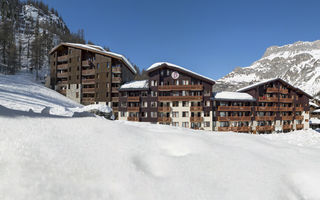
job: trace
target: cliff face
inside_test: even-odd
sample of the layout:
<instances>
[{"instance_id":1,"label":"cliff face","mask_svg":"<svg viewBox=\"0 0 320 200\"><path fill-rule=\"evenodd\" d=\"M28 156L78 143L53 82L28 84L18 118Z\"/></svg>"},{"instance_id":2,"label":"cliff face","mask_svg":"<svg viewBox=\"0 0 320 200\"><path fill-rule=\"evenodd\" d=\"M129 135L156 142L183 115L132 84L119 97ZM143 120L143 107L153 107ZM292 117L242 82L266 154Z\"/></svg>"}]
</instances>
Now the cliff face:
<instances>
[{"instance_id":1,"label":"cliff face","mask_svg":"<svg viewBox=\"0 0 320 200\"><path fill-rule=\"evenodd\" d=\"M217 91L225 90L232 91L248 85L257 82L272 78L279 77L300 88L312 95L319 97L320 95L320 39L319 41L309 42L302 42L300 41L292 44L281 46L273 46L268 48L261 59L255 62L250 66L241 68L239 67L235 69L224 77L218 80L216 85L214 86L214 90Z\"/></svg>"}]
</instances>

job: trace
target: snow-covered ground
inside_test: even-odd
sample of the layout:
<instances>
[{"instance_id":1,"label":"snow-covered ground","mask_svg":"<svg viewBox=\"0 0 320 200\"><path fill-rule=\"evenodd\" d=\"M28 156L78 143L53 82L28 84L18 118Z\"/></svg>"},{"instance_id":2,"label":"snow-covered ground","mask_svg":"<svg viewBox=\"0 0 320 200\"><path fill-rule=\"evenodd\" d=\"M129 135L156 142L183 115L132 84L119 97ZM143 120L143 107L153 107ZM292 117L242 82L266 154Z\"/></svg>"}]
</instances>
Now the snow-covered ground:
<instances>
[{"instance_id":1,"label":"snow-covered ground","mask_svg":"<svg viewBox=\"0 0 320 200\"><path fill-rule=\"evenodd\" d=\"M219 199L250 199L254 200L275 199L291 199L295 200L306 199L316 200L320 198L320 139L320 134L313 131L298 131L293 133L268 135L256 135L199 131L161 125L120 121L110 121L103 118L87 117L75 118L60 116L25 115L24 106L28 105L45 107L47 102L54 106L77 106L60 95L55 96L44 88L34 87L39 92L39 96L30 96L27 92L20 94L19 98L26 97L22 102L16 97L11 81L19 83L16 79L6 79L7 84L2 83L4 76L0 76L0 105L9 107L0 109L0 199L42 199L135 199L139 200L148 199L170 200ZM6 91L13 96L9 98L4 95ZM22 91L17 86L16 91ZM32 105L29 98L33 99Z\"/></svg>"}]
</instances>

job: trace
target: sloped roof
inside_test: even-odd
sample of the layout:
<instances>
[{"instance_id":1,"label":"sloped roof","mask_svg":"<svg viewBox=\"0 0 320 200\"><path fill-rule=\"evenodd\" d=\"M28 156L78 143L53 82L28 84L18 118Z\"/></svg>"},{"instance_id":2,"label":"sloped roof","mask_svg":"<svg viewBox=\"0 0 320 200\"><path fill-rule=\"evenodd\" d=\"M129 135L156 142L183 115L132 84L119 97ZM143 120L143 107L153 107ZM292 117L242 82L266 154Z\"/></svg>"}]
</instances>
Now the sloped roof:
<instances>
[{"instance_id":1,"label":"sloped roof","mask_svg":"<svg viewBox=\"0 0 320 200\"><path fill-rule=\"evenodd\" d=\"M58 48L62 46L67 46L75 48L79 48L79 49L91 51L99 54L109 56L118 59L122 60L133 73L136 74L137 72L133 66L128 60L125 56L112 52L104 50L101 46L87 44L69 43L61 43L55 47L51 50L49 54L51 54Z\"/></svg>"},{"instance_id":2,"label":"sloped roof","mask_svg":"<svg viewBox=\"0 0 320 200\"><path fill-rule=\"evenodd\" d=\"M247 93L235 92L224 91L215 93L214 94L212 99L215 100L220 100L237 101L255 101L256 99L249 94Z\"/></svg>"},{"instance_id":3,"label":"sloped roof","mask_svg":"<svg viewBox=\"0 0 320 200\"><path fill-rule=\"evenodd\" d=\"M150 72L155 70L163 66L166 66L173 69L185 72L193 75L202 79L204 79L213 84L215 84L215 80L212 79L205 76L204 76L192 71L185 68L171 63L165 62L159 62L152 64L147 70L147 72Z\"/></svg>"},{"instance_id":4,"label":"sloped roof","mask_svg":"<svg viewBox=\"0 0 320 200\"><path fill-rule=\"evenodd\" d=\"M309 102L309 105L312 106L316 108L320 107L320 106L319 106L316 104L312 102Z\"/></svg>"},{"instance_id":5,"label":"sloped roof","mask_svg":"<svg viewBox=\"0 0 320 200\"><path fill-rule=\"evenodd\" d=\"M312 95L311 95L300 89L296 87L295 87L289 83L280 78L274 78L266 80L259 82L255 83L250 85L237 90L237 92L243 92L248 91L248 90L256 87L262 85L276 81L279 81L287 85L293 89L297 90L302 93L309 97L309 98L313 98Z\"/></svg>"},{"instance_id":6,"label":"sloped roof","mask_svg":"<svg viewBox=\"0 0 320 200\"><path fill-rule=\"evenodd\" d=\"M128 82L122 85L119 89L120 90L144 90L149 88L149 81L147 80L141 80L137 81L134 81Z\"/></svg>"}]
</instances>

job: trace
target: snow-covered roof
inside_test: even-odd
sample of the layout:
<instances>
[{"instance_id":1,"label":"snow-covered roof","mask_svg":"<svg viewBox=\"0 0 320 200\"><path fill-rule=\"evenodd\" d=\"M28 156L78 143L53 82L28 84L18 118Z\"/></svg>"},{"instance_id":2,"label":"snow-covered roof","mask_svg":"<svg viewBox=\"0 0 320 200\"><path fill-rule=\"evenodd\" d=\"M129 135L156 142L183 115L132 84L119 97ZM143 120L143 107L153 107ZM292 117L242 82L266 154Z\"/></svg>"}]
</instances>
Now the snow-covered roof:
<instances>
[{"instance_id":1,"label":"snow-covered roof","mask_svg":"<svg viewBox=\"0 0 320 200\"><path fill-rule=\"evenodd\" d=\"M309 105L312 106L316 108L320 107L320 106L319 106L316 104L312 102L309 102Z\"/></svg>"},{"instance_id":2,"label":"snow-covered roof","mask_svg":"<svg viewBox=\"0 0 320 200\"><path fill-rule=\"evenodd\" d=\"M117 58L123 60L124 63L128 66L130 70L136 74L137 72L133 66L128 60L125 56L112 52L104 50L101 46L87 44L69 43L62 43L54 47L50 52L50 54L58 48L58 47L63 46L63 45L72 47L77 48L93 51L100 54L109 56Z\"/></svg>"},{"instance_id":3,"label":"snow-covered roof","mask_svg":"<svg viewBox=\"0 0 320 200\"><path fill-rule=\"evenodd\" d=\"M280 78L271 78L273 79L269 79L255 83L242 88L237 90L237 92L243 92L260 85L264 85L264 84L278 80L288 85L292 88L301 92L308 96L310 97L308 98L313 98L312 95L311 95L300 89L296 87L295 87L291 84L284 80Z\"/></svg>"},{"instance_id":4,"label":"snow-covered roof","mask_svg":"<svg viewBox=\"0 0 320 200\"><path fill-rule=\"evenodd\" d=\"M149 85L148 80L141 80L137 81L133 81L123 84L120 88L120 90L135 89L148 89L149 87Z\"/></svg>"},{"instance_id":5,"label":"snow-covered roof","mask_svg":"<svg viewBox=\"0 0 320 200\"><path fill-rule=\"evenodd\" d=\"M214 94L213 99L216 100L221 100L238 101L255 101L256 99L249 94L247 93L235 92L221 91L223 92L218 92Z\"/></svg>"},{"instance_id":6,"label":"snow-covered roof","mask_svg":"<svg viewBox=\"0 0 320 200\"><path fill-rule=\"evenodd\" d=\"M166 65L173 68L180 70L185 71L196 76L200 77L204 79L206 79L211 82L214 82L215 84L215 80L212 79L205 76L204 76L192 71L185 68L171 63L165 62L159 62L152 64L147 70L147 71L151 71L163 65Z\"/></svg>"},{"instance_id":7,"label":"snow-covered roof","mask_svg":"<svg viewBox=\"0 0 320 200\"><path fill-rule=\"evenodd\" d=\"M317 110L312 111L312 113L320 113L320 109L315 109Z\"/></svg>"},{"instance_id":8,"label":"snow-covered roof","mask_svg":"<svg viewBox=\"0 0 320 200\"><path fill-rule=\"evenodd\" d=\"M310 121L309 119L310 124L320 124L320 119L316 118L310 118Z\"/></svg>"}]
</instances>

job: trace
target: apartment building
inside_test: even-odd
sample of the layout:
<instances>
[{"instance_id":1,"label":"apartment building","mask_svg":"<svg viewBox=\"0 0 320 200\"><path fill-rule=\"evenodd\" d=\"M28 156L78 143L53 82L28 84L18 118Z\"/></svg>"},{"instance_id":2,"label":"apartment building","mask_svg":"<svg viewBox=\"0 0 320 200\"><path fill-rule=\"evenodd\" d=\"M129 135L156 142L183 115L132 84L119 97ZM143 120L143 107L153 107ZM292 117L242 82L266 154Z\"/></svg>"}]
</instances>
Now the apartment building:
<instances>
[{"instance_id":1,"label":"apartment building","mask_svg":"<svg viewBox=\"0 0 320 200\"><path fill-rule=\"evenodd\" d=\"M309 100L313 97L279 78L276 78L254 84L238 90L237 93L233 93L234 99L224 99L220 97L229 96L225 94L217 94L213 97L214 105L214 120L216 121L214 130L220 131L233 130L231 131L258 133L287 132L294 130L309 129ZM239 93L245 93L250 96L245 97L245 95Z\"/></svg>"},{"instance_id":2,"label":"apartment building","mask_svg":"<svg viewBox=\"0 0 320 200\"><path fill-rule=\"evenodd\" d=\"M136 73L136 71L132 65L124 56L105 50L100 46L85 44L87 45L71 43L62 43L50 50L50 84L53 89L73 100L84 105L98 103L106 104L113 108L117 112L119 100L119 94L118 90L123 83L133 80Z\"/></svg>"},{"instance_id":3,"label":"apartment building","mask_svg":"<svg viewBox=\"0 0 320 200\"><path fill-rule=\"evenodd\" d=\"M212 100L211 102L212 86L216 83L211 79L203 76L179 66L169 63L156 63L150 66L147 71L149 77L148 80L130 82L121 86L119 90L120 92L120 96L119 119L133 121L149 122L197 129L212 130Z\"/></svg>"}]
</instances>

